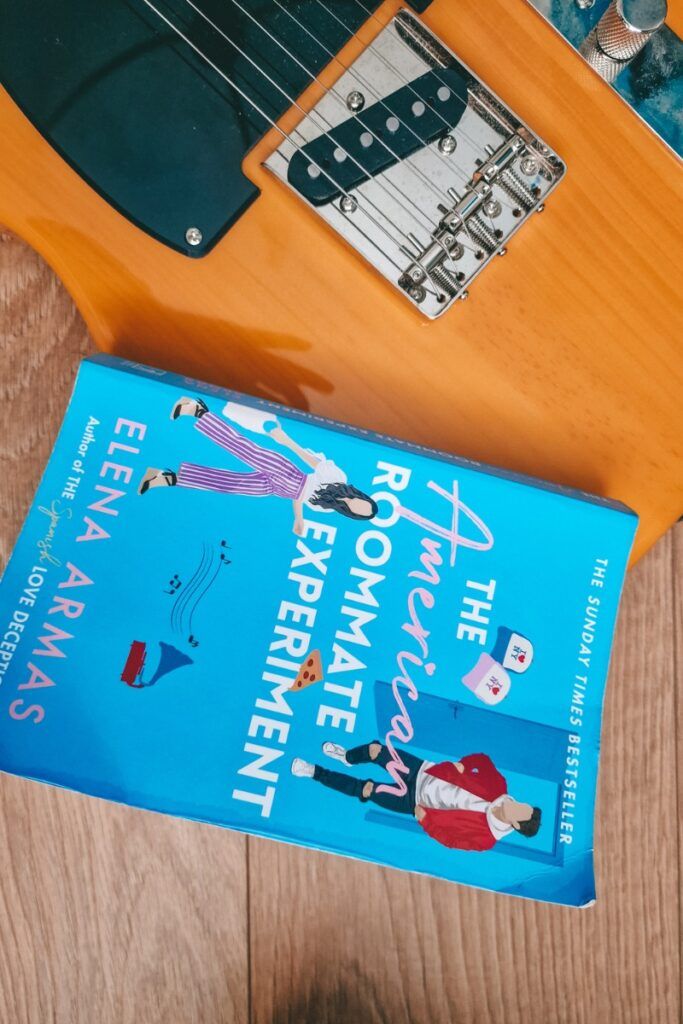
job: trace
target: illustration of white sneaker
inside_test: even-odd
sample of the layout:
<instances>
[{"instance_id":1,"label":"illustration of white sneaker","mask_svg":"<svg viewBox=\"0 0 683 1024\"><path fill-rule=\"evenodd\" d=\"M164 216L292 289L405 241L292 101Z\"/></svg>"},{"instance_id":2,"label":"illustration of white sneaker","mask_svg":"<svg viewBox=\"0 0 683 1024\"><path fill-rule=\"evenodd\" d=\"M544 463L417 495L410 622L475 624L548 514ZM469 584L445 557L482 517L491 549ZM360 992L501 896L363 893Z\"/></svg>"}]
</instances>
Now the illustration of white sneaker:
<instances>
[{"instance_id":1,"label":"illustration of white sneaker","mask_svg":"<svg viewBox=\"0 0 683 1024\"><path fill-rule=\"evenodd\" d=\"M315 769L314 765L300 758L294 758L291 765L291 771L294 776L304 778L313 778Z\"/></svg>"},{"instance_id":2,"label":"illustration of white sneaker","mask_svg":"<svg viewBox=\"0 0 683 1024\"><path fill-rule=\"evenodd\" d=\"M346 750L341 745L328 741L322 744L322 749L325 755L348 766L349 764L346 757Z\"/></svg>"},{"instance_id":3,"label":"illustration of white sneaker","mask_svg":"<svg viewBox=\"0 0 683 1024\"><path fill-rule=\"evenodd\" d=\"M208 407L202 399L196 398L195 399L183 396L176 402L171 411L170 418L175 420L182 416L191 416L198 419L208 411Z\"/></svg>"}]
</instances>

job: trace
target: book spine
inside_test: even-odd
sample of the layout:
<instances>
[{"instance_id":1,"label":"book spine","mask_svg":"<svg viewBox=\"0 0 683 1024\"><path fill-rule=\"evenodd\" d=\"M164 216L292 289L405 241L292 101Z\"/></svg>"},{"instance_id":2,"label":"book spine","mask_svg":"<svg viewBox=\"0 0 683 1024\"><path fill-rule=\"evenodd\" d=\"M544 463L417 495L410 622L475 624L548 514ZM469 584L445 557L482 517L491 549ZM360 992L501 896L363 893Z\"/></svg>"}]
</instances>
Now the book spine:
<instances>
[{"instance_id":1,"label":"book spine","mask_svg":"<svg viewBox=\"0 0 683 1024\"><path fill-rule=\"evenodd\" d=\"M227 401L234 401L298 421L312 423L331 432L341 433L379 443L396 450L429 457L474 471L572 499L600 506L617 513L637 517L636 512L625 504L617 500L484 463L345 423L312 413L291 408L270 400L259 398L218 385L213 385L199 380L107 354L103 353L88 358L85 362L104 366L114 371L127 373L147 379L150 383L161 384L174 388Z\"/></svg>"}]
</instances>

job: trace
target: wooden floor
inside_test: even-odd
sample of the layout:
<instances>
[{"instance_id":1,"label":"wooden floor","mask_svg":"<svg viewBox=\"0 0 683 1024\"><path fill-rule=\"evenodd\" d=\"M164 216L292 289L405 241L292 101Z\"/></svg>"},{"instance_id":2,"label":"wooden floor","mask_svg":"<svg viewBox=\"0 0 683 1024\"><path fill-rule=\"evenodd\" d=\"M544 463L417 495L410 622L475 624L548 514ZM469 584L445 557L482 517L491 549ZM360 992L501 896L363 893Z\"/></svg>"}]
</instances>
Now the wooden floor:
<instances>
[{"instance_id":1,"label":"wooden floor","mask_svg":"<svg viewBox=\"0 0 683 1024\"><path fill-rule=\"evenodd\" d=\"M0 1024L348 1024L570 1024L674 1024L681 1020L681 895L682 805L677 792L683 777L681 666L683 662L683 525L659 543L628 577L607 697L597 819L598 902L593 909L567 910L484 893L114 805L4 776L0 777ZM3 372L0 381L0 560L4 564L31 499L66 404L78 359L91 349L86 332L68 297L41 261L8 234L0 236L0 340Z\"/></svg>"}]
</instances>

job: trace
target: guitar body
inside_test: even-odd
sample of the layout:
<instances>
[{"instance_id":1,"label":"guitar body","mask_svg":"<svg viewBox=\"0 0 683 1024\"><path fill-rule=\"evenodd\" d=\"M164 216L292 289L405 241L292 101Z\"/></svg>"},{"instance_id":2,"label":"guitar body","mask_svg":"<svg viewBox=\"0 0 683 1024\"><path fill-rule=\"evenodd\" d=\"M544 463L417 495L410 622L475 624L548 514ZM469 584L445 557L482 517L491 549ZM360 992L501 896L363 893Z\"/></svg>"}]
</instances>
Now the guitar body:
<instances>
[{"instance_id":1,"label":"guitar body","mask_svg":"<svg viewBox=\"0 0 683 1024\"><path fill-rule=\"evenodd\" d=\"M680 239L677 198L679 168L675 157L523 0L433 0L423 21L565 160L568 171L540 216L535 216L513 242L506 258L491 263L469 297L436 320L427 320L262 165L282 139L273 128L247 153L242 169L260 193L206 256L194 260L143 232L108 203L49 145L6 92L0 91L0 221L21 236L51 264L76 301L97 344L106 350L456 453L623 500L642 517L635 555L640 555L682 512L683 368L677 336ZM341 53L346 65L363 49L356 38ZM367 44L381 26L370 20L358 35ZM341 69L332 62L320 76L330 86ZM291 109L280 123L289 131L302 115ZM400 6L385 2L378 15L385 22ZM305 108L316 98L312 88L299 100Z\"/></svg>"}]
</instances>

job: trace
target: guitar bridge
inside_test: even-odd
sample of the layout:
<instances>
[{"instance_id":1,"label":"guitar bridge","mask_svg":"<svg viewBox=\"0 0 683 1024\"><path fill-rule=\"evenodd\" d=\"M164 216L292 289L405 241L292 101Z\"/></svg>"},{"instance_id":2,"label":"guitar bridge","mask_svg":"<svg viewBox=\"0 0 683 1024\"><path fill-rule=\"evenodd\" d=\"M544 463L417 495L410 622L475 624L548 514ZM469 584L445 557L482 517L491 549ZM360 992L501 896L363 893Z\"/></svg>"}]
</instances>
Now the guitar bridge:
<instances>
[{"instance_id":1,"label":"guitar bridge","mask_svg":"<svg viewBox=\"0 0 683 1024\"><path fill-rule=\"evenodd\" d=\"M508 242L531 215L542 210L546 199L565 172L565 166L554 151L511 112L418 18L404 9L395 16L266 160L265 166L292 189L426 316L436 318L456 301L467 297L471 282L495 256L505 254Z\"/></svg>"}]
</instances>

